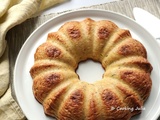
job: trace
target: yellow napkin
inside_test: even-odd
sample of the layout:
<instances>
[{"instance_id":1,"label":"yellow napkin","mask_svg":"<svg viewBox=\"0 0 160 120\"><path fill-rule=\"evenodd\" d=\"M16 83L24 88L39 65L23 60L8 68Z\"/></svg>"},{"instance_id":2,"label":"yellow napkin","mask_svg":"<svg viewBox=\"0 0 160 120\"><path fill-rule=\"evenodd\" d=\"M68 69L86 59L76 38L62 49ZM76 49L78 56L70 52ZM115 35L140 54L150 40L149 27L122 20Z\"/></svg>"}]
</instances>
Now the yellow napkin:
<instances>
[{"instance_id":1,"label":"yellow napkin","mask_svg":"<svg viewBox=\"0 0 160 120\"><path fill-rule=\"evenodd\" d=\"M8 30L17 25L23 22L27 19L32 17L35 14L58 3L60 3L64 1L65 0L0 0L0 120L20 120L25 119L25 117L22 112L18 105L12 97L11 92L12 94L11 87L9 77L9 65L8 54L7 43L5 39L6 34L8 31Z\"/></svg>"}]
</instances>

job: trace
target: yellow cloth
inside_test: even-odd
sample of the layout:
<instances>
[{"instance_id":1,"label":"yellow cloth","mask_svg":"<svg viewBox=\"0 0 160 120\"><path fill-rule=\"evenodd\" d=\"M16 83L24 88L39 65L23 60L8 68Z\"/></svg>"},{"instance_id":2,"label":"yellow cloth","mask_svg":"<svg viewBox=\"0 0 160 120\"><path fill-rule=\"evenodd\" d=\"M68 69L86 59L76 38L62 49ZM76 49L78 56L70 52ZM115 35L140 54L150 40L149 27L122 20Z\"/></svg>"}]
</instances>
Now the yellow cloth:
<instances>
[{"instance_id":1,"label":"yellow cloth","mask_svg":"<svg viewBox=\"0 0 160 120\"><path fill-rule=\"evenodd\" d=\"M0 0L0 120L20 120L25 119L25 117L22 112L18 105L13 98L11 94L11 87L9 77L9 65L8 54L7 43L5 39L6 34L8 31L8 30L17 25L23 22L27 19L31 17L35 14L58 3L60 3L64 1L65 0Z\"/></svg>"}]
</instances>

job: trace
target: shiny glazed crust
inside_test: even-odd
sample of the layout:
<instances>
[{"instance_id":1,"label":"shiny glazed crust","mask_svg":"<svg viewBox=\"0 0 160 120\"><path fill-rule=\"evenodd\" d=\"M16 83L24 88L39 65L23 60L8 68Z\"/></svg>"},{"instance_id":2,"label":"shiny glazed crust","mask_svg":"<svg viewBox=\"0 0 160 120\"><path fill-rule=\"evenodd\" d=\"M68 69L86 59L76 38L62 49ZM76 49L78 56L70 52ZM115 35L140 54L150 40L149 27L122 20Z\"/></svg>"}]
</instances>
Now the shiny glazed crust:
<instances>
[{"instance_id":1,"label":"shiny glazed crust","mask_svg":"<svg viewBox=\"0 0 160 120\"><path fill-rule=\"evenodd\" d=\"M137 110L136 108L142 108L144 102L148 97L150 93L152 84L150 76L152 70L152 66L147 60L147 54L143 45L139 42L131 37L130 31L119 28L115 23L108 20L103 20L95 21L87 17L84 21L70 21L61 26L57 32L48 33L47 41L38 47L34 56L35 62L30 71L30 73L33 79L33 92L36 99L43 105L45 114L52 116L59 120L129 120L132 116L140 113L141 109ZM97 81L93 84L81 81L75 71L80 61L90 59L100 62L105 70L102 80Z\"/></svg>"}]
</instances>

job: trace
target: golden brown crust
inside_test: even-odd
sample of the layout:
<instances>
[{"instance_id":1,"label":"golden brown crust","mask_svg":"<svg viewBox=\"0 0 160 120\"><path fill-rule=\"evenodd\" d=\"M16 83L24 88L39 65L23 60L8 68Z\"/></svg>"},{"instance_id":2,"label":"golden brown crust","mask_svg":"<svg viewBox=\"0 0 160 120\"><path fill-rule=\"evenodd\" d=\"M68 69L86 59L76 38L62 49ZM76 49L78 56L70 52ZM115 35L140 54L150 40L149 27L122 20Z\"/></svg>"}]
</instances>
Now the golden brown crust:
<instances>
[{"instance_id":1,"label":"golden brown crust","mask_svg":"<svg viewBox=\"0 0 160 120\"><path fill-rule=\"evenodd\" d=\"M52 89L58 84L62 81L61 75L56 73L50 73L52 74L48 74L40 77L40 78L38 77L34 79L33 88L34 94L37 100L41 103L43 102L43 101Z\"/></svg>"},{"instance_id":2,"label":"golden brown crust","mask_svg":"<svg viewBox=\"0 0 160 120\"><path fill-rule=\"evenodd\" d=\"M45 113L48 115L55 117L59 117L57 116L58 110L58 106L59 108L60 104L59 100L60 102L64 94L67 90L67 87L70 85L65 85L67 86L63 86L63 88L59 89L54 92L53 92L45 99L43 104Z\"/></svg>"},{"instance_id":3,"label":"golden brown crust","mask_svg":"<svg viewBox=\"0 0 160 120\"><path fill-rule=\"evenodd\" d=\"M146 99L148 96L150 92L152 84L150 78L150 74L148 73L137 71L129 70L127 71L126 69L125 71L121 71L120 74L120 78L124 81L129 85L134 88L134 90L138 92L141 97L141 99L146 100ZM142 86L144 87L141 87Z\"/></svg>"},{"instance_id":4,"label":"golden brown crust","mask_svg":"<svg viewBox=\"0 0 160 120\"><path fill-rule=\"evenodd\" d=\"M146 51L142 44L139 42L135 40L129 40L131 41L126 44L127 43L125 43L119 46L118 51L117 49L118 53L119 54L124 56L135 55L142 56L146 58L147 56Z\"/></svg>"},{"instance_id":5,"label":"golden brown crust","mask_svg":"<svg viewBox=\"0 0 160 120\"><path fill-rule=\"evenodd\" d=\"M46 114L54 117L59 120L128 120L135 115L141 113L141 108L148 97L150 93L152 84L150 75L153 68L147 59L147 53L145 47L138 41L132 38L129 30L120 29L116 24L108 20L103 20L95 21L87 17L84 21L70 21L61 26L57 32L48 33L47 41L38 47L34 56L35 62L30 71L30 73L33 79L33 92L35 97L43 106ZM105 70L102 80L96 82L92 84L80 81L75 71L80 61L86 60L87 59L91 59L100 62Z\"/></svg>"},{"instance_id":6,"label":"golden brown crust","mask_svg":"<svg viewBox=\"0 0 160 120\"><path fill-rule=\"evenodd\" d=\"M141 112L141 108L143 104L142 100L138 98L138 95L137 97L136 93L130 91L124 87L119 85L117 87L121 92L124 97L124 98L123 102L126 103L127 103L126 109L127 107L130 111L132 116L140 113Z\"/></svg>"},{"instance_id":7,"label":"golden brown crust","mask_svg":"<svg viewBox=\"0 0 160 120\"><path fill-rule=\"evenodd\" d=\"M98 120L99 118L98 117L98 113L96 103L94 98L92 98L89 102L89 109L88 116L86 118L89 120Z\"/></svg>"},{"instance_id":8,"label":"golden brown crust","mask_svg":"<svg viewBox=\"0 0 160 120\"><path fill-rule=\"evenodd\" d=\"M84 109L85 109L84 105L85 95L84 91L86 90L86 85L87 85L86 83L82 84L84 83L80 81L74 84L75 85L70 86L70 88L66 94L68 95L66 96L65 96L63 100L63 104L60 104L60 106L58 112L58 119L62 120L75 119L79 120L84 119L85 115L84 117Z\"/></svg>"}]
</instances>

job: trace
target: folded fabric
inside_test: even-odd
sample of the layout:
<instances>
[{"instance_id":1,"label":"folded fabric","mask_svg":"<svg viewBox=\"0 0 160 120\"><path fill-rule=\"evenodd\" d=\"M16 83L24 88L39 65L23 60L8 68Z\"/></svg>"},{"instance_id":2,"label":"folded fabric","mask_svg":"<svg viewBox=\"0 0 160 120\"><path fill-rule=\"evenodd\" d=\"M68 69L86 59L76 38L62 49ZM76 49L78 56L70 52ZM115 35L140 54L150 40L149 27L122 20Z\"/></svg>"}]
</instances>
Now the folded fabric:
<instances>
[{"instance_id":1,"label":"folded fabric","mask_svg":"<svg viewBox=\"0 0 160 120\"><path fill-rule=\"evenodd\" d=\"M58 3L60 3L64 1L65 0L0 0L0 71L1 69L0 76L0 119L5 120L10 120L14 119L20 120L25 118L22 112L12 97L11 92L11 87L9 77L9 65L8 54L7 43L5 39L7 32L13 27L23 22L27 19L32 17L35 14Z\"/></svg>"}]
</instances>

